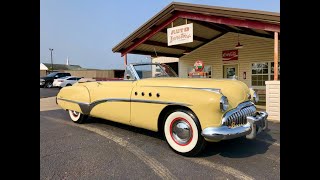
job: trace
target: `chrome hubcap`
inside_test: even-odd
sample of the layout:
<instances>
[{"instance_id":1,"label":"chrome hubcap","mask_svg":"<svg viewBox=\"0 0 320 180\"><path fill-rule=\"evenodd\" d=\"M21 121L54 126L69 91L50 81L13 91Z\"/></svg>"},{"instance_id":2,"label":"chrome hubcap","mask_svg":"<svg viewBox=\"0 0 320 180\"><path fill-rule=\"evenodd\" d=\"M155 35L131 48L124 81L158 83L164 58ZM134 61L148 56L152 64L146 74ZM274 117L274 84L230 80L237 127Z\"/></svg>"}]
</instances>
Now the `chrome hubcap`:
<instances>
[{"instance_id":1,"label":"chrome hubcap","mask_svg":"<svg viewBox=\"0 0 320 180\"><path fill-rule=\"evenodd\" d=\"M176 120L172 125L172 136L175 141L180 144L185 144L189 143L190 139L192 138L192 134L190 125L185 121L181 120Z\"/></svg>"},{"instance_id":2,"label":"chrome hubcap","mask_svg":"<svg viewBox=\"0 0 320 180\"><path fill-rule=\"evenodd\" d=\"M78 112L74 111L72 111L73 116L77 117L79 114Z\"/></svg>"}]
</instances>

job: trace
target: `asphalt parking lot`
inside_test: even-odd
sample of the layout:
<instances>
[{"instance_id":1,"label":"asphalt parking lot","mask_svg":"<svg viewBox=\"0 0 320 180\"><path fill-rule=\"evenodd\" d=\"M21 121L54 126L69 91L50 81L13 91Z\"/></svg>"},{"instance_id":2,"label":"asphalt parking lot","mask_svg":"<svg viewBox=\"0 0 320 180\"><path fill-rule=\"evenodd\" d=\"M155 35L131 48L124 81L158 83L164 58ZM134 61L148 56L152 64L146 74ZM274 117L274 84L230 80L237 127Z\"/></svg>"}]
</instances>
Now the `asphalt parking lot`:
<instances>
[{"instance_id":1,"label":"asphalt parking lot","mask_svg":"<svg viewBox=\"0 0 320 180\"><path fill-rule=\"evenodd\" d=\"M111 178L116 179L280 179L280 124L276 123L269 123L270 130L259 134L256 140L248 140L244 138L240 138L216 143L209 143L204 152L197 157L191 158L187 158L179 155L173 152L166 143L164 139L156 133L149 131L112 122L100 119L90 118L88 123L79 125L72 122L69 118L67 112L59 108L55 103L55 96L59 89L40 89L40 179L107 179Z\"/></svg>"}]
</instances>

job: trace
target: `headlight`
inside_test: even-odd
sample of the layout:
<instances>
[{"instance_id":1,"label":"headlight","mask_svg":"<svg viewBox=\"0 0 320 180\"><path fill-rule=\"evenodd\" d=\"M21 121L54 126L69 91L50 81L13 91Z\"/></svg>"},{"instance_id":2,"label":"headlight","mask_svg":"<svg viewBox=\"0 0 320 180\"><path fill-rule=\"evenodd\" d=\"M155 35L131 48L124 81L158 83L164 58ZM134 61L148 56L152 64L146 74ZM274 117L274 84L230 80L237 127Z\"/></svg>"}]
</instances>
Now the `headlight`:
<instances>
[{"instance_id":1,"label":"headlight","mask_svg":"<svg viewBox=\"0 0 320 180\"><path fill-rule=\"evenodd\" d=\"M259 101L259 97L257 93L255 92L254 91L253 98L254 103L260 102Z\"/></svg>"},{"instance_id":2,"label":"headlight","mask_svg":"<svg viewBox=\"0 0 320 180\"><path fill-rule=\"evenodd\" d=\"M42 82L46 81L44 79L40 79L41 83Z\"/></svg>"},{"instance_id":3,"label":"headlight","mask_svg":"<svg viewBox=\"0 0 320 180\"><path fill-rule=\"evenodd\" d=\"M220 108L222 112L226 111L228 109L229 105L228 100L226 96L222 96L220 100Z\"/></svg>"}]
</instances>

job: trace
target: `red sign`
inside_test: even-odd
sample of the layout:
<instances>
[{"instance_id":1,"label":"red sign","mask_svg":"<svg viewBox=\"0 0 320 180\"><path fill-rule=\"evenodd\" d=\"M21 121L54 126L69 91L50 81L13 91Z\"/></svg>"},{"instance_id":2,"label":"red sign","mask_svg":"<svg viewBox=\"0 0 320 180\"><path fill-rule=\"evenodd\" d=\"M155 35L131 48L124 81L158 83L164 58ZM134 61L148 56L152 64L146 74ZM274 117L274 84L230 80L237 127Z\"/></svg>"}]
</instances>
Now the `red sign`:
<instances>
[{"instance_id":1,"label":"red sign","mask_svg":"<svg viewBox=\"0 0 320 180\"><path fill-rule=\"evenodd\" d=\"M224 50L226 51L222 51L222 57L223 61L225 61L238 60L238 50Z\"/></svg>"},{"instance_id":2,"label":"red sign","mask_svg":"<svg viewBox=\"0 0 320 180\"><path fill-rule=\"evenodd\" d=\"M194 68L196 72L200 72L204 69L204 65L203 61L199 60L194 63Z\"/></svg>"}]
</instances>

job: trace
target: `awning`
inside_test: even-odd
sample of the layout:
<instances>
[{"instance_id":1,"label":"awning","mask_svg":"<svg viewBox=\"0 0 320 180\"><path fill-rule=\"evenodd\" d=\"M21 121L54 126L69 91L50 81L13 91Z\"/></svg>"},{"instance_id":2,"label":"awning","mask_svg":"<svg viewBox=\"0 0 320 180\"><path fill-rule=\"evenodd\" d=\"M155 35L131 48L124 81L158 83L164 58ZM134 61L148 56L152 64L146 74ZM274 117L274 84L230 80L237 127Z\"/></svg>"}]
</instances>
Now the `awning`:
<instances>
[{"instance_id":1,"label":"awning","mask_svg":"<svg viewBox=\"0 0 320 180\"><path fill-rule=\"evenodd\" d=\"M220 37L226 33L231 32L267 38L274 38L274 32L280 32L280 13L252 10L220 7L173 2L166 7L118 44L111 51L121 53L121 57L127 54L136 54L156 56L179 57L183 56L186 52L190 52ZM187 19L187 23L193 23L193 42L185 44L171 46L167 46L167 29L173 26L185 25Z\"/></svg>"}]
</instances>

